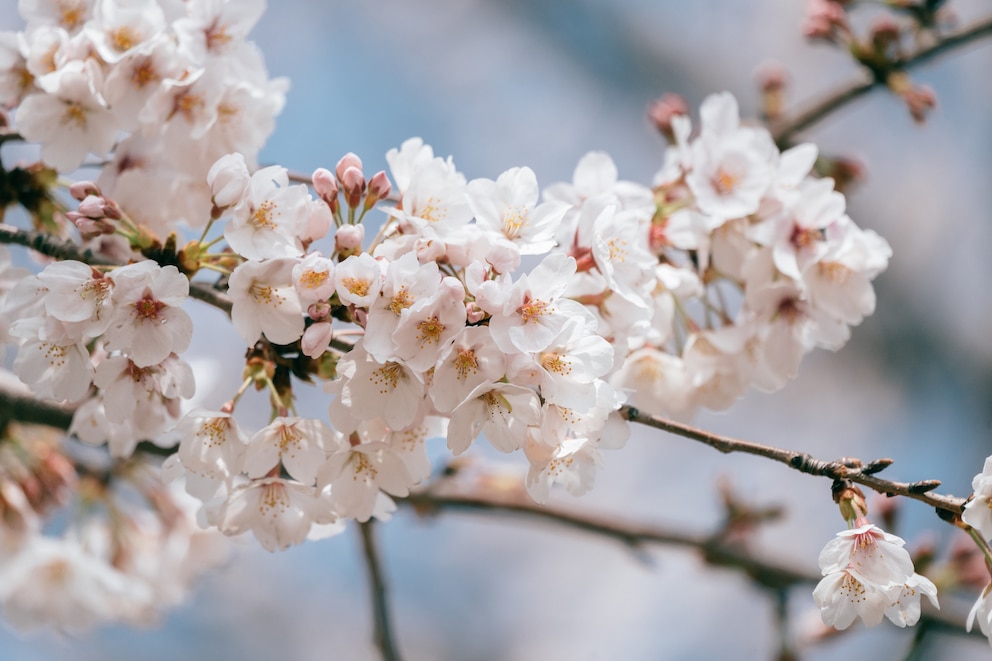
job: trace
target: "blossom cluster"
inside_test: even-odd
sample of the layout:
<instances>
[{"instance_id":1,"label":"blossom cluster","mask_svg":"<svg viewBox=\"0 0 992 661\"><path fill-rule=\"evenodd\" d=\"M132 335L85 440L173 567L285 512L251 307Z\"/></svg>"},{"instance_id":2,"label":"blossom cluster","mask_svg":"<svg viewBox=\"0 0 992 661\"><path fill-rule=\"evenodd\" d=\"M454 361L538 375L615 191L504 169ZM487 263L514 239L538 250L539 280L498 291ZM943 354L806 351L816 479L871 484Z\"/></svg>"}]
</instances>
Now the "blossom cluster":
<instances>
[{"instance_id":1,"label":"blossom cluster","mask_svg":"<svg viewBox=\"0 0 992 661\"><path fill-rule=\"evenodd\" d=\"M19 344L12 371L38 396L77 404L71 431L83 440L96 445L107 443L113 456L129 457L140 439L155 440L174 425L180 411L179 400L191 398L196 387L191 367L176 355L188 349L194 328L189 315L179 307L188 296L189 280L173 266L162 267L150 259L104 271L74 260L50 263L39 274L22 277L3 299L3 314L13 319L9 333Z\"/></svg>"},{"instance_id":2,"label":"blossom cluster","mask_svg":"<svg viewBox=\"0 0 992 661\"><path fill-rule=\"evenodd\" d=\"M926 596L934 606L938 606L937 589L933 582L916 572L910 555L904 547L905 541L880 529L865 518L858 518L853 529L842 531L820 553L819 564L824 577L814 590L813 596L825 624L846 630L859 616L867 626L876 626L884 617L900 627L914 626L921 616L921 597Z\"/></svg>"},{"instance_id":3,"label":"blossom cluster","mask_svg":"<svg viewBox=\"0 0 992 661\"><path fill-rule=\"evenodd\" d=\"M274 118L283 106L286 81L269 79L259 50L245 38L264 10L265 1L169 0L20 0L18 7L26 23L25 31L0 33L0 105L17 109L14 117L17 129L26 140L40 144L44 163L66 173L83 164L88 153L102 159L112 150L112 161L102 169L99 184L129 216L163 237L180 221L201 226L209 216L209 199L204 183L207 167L223 154L237 149L253 160L274 126Z\"/></svg>"},{"instance_id":4,"label":"blossom cluster","mask_svg":"<svg viewBox=\"0 0 992 661\"><path fill-rule=\"evenodd\" d=\"M735 99L725 93L704 100L698 134L693 136L689 117L677 114L671 121L674 140L652 192L617 181L611 164L601 157L585 159L578 168L573 186L551 188L548 194L584 202L563 236L573 254L589 256L594 267L575 279L570 294L587 303L608 330L604 333L626 358L610 382L631 393L631 403L646 410L687 418L699 407L725 409L751 386L772 392L794 377L804 355L816 347L838 350L849 338L849 328L874 311L875 297L870 281L886 268L891 251L885 240L870 230L861 230L845 212L845 200L831 179L811 176L818 149L807 143L780 153L766 128L742 125Z\"/></svg>"}]
</instances>

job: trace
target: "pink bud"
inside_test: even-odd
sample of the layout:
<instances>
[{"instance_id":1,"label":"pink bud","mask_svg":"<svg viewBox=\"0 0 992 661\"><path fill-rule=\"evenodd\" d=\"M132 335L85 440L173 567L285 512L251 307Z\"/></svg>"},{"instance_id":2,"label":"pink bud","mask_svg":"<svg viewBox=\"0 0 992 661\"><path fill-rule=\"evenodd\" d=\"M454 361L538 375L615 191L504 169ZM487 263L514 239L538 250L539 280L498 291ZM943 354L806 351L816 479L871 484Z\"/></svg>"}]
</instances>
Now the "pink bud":
<instances>
[{"instance_id":1,"label":"pink bud","mask_svg":"<svg viewBox=\"0 0 992 661\"><path fill-rule=\"evenodd\" d=\"M339 252L345 251L350 252L361 248L364 237L364 226L360 224L356 225L346 224L337 229L335 236L335 249Z\"/></svg>"},{"instance_id":2,"label":"pink bud","mask_svg":"<svg viewBox=\"0 0 992 661\"><path fill-rule=\"evenodd\" d=\"M310 318L315 321L320 321L325 319L330 315L331 307L329 303L325 301L322 301L311 304L308 308L307 313Z\"/></svg>"},{"instance_id":3,"label":"pink bud","mask_svg":"<svg viewBox=\"0 0 992 661\"><path fill-rule=\"evenodd\" d=\"M391 184L385 172L380 170L368 181L368 195L369 199L378 200L387 198L391 191ZM365 205L371 206L367 200Z\"/></svg>"},{"instance_id":4,"label":"pink bud","mask_svg":"<svg viewBox=\"0 0 992 661\"><path fill-rule=\"evenodd\" d=\"M106 203L103 197L94 195L90 195L81 201L78 207L78 212L87 217L94 219L99 219L105 217L105 211Z\"/></svg>"},{"instance_id":5,"label":"pink bud","mask_svg":"<svg viewBox=\"0 0 992 661\"><path fill-rule=\"evenodd\" d=\"M306 329L301 340L301 349L304 354L312 358L317 358L324 353L327 349L332 336L332 326L330 322L317 322Z\"/></svg>"},{"instance_id":6,"label":"pink bud","mask_svg":"<svg viewBox=\"0 0 992 661\"><path fill-rule=\"evenodd\" d=\"M349 168L356 168L361 174L362 170L362 163L360 158L353 153L349 152L339 160L335 171L339 180L344 180L344 172Z\"/></svg>"},{"instance_id":7,"label":"pink bud","mask_svg":"<svg viewBox=\"0 0 992 661\"><path fill-rule=\"evenodd\" d=\"M688 106L684 99L679 95L671 93L667 93L650 104L648 111L648 117L657 129L670 141L674 141L674 135L672 127L672 118L680 115L687 115L689 111Z\"/></svg>"},{"instance_id":8,"label":"pink bud","mask_svg":"<svg viewBox=\"0 0 992 661\"><path fill-rule=\"evenodd\" d=\"M80 181L72 184L69 188L70 193L74 199L80 201L84 200L87 196L100 196L101 192L98 186L93 181Z\"/></svg>"},{"instance_id":9,"label":"pink bud","mask_svg":"<svg viewBox=\"0 0 992 661\"><path fill-rule=\"evenodd\" d=\"M113 234L115 230L114 226L105 220L100 218L94 219L75 212L66 212L66 218L76 226L81 236L85 240L89 240L105 234Z\"/></svg>"},{"instance_id":10,"label":"pink bud","mask_svg":"<svg viewBox=\"0 0 992 661\"><path fill-rule=\"evenodd\" d=\"M319 168L312 174L312 181L314 189L321 198L329 204L332 199L336 200L338 193L338 184L334 175L328 170L324 168Z\"/></svg>"},{"instance_id":11,"label":"pink bud","mask_svg":"<svg viewBox=\"0 0 992 661\"><path fill-rule=\"evenodd\" d=\"M353 167L347 167L341 175L340 179L348 206L353 208L357 207L366 188L366 183L363 173L359 168Z\"/></svg>"},{"instance_id":12,"label":"pink bud","mask_svg":"<svg viewBox=\"0 0 992 661\"><path fill-rule=\"evenodd\" d=\"M480 308L478 304L473 301L466 304L466 315L467 323L472 324L482 321L486 316L485 311Z\"/></svg>"}]
</instances>

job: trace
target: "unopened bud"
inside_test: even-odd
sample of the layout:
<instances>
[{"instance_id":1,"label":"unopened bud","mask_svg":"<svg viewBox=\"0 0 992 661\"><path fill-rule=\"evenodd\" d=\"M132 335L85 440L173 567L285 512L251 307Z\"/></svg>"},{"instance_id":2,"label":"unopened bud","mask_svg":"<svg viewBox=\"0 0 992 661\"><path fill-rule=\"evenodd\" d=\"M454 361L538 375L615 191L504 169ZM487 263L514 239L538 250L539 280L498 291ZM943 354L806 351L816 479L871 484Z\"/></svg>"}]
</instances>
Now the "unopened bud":
<instances>
[{"instance_id":1,"label":"unopened bud","mask_svg":"<svg viewBox=\"0 0 992 661\"><path fill-rule=\"evenodd\" d=\"M89 218L96 219L104 218L106 202L103 197L95 195L89 195L81 201L78 207L78 212L83 215Z\"/></svg>"},{"instance_id":2,"label":"unopened bud","mask_svg":"<svg viewBox=\"0 0 992 661\"><path fill-rule=\"evenodd\" d=\"M480 322L487 316L485 311L480 308L478 304L473 301L466 304L466 315L467 323L472 324Z\"/></svg>"},{"instance_id":3,"label":"unopened bud","mask_svg":"<svg viewBox=\"0 0 992 661\"><path fill-rule=\"evenodd\" d=\"M821 39L829 41L837 41L837 31L849 32L846 12L841 2L833 0L808 0L806 14L802 28L804 36L810 39Z\"/></svg>"},{"instance_id":4,"label":"unopened bud","mask_svg":"<svg viewBox=\"0 0 992 661\"><path fill-rule=\"evenodd\" d=\"M902 95L904 101L914 121L918 123L923 123L930 111L936 107L937 99L934 90L925 84L912 87Z\"/></svg>"},{"instance_id":5,"label":"unopened bud","mask_svg":"<svg viewBox=\"0 0 992 661\"><path fill-rule=\"evenodd\" d=\"M756 74L757 81L762 93L763 112L766 118L773 119L780 117L784 109L784 94L788 81L788 75L784 67L779 62L767 62L760 66Z\"/></svg>"},{"instance_id":6,"label":"unopened bud","mask_svg":"<svg viewBox=\"0 0 992 661\"><path fill-rule=\"evenodd\" d=\"M324 321L316 323L308 327L303 334L301 341L301 349L304 354L311 358L317 358L327 350L330 341L332 337L332 323Z\"/></svg>"},{"instance_id":7,"label":"unopened bud","mask_svg":"<svg viewBox=\"0 0 992 661\"><path fill-rule=\"evenodd\" d=\"M380 170L368 181L368 193L364 203L364 209L369 209L377 202L388 197L391 191L391 184L385 172Z\"/></svg>"},{"instance_id":8,"label":"unopened bud","mask_svg":"<svg viewBox=\"0 0 992 661\"><path fill-rule=\"evenodd\" d=\"M897 51L900 38L900 28L892 19L886 16L881 16L874 21L870 29L870 40L875 51L880 55L890 55L894 56L898 54L897 52L889 53L890 49Z\"/></svg>"},{"instance_id":9,"label":"unopened bud","mask_svg":"<svg viewBox=\"0 0 992 661\"><path fill-rule=\"evenodd\" d=\"M335 235L335 250L340 253L353 253L357 250L361 249L364 238L364 226L360 224L355 225L345 224L337 229Z\"/></svg>"},{"instance_id":10,"label":"unopened bud","mask_svg":"<svg viewBox=\"0 0 992 661\"><path fill-rule=\"evenodd\" d=\"M90 196L100 196L101 194L100 188L93 181L80 181L72 184L69 188L70 193L75 200L81 201Z\"/></svg>"},{"instance_id":11,"label":"unopened bud","mask_svg":"<svg viewBox=\"0 0 992 661\"><path fill-rule=\"evenodd\" d=\"M356 168L361 174L362 170L362 162L360 158L353 153L350 152L342 157L337 164L335 172L338 179L343 182L345 171L350 168Z\"/></svg>"},{"instance_id":12,"label":"unopened bud","mask_svg":"<svg viewBox=\"0 0 992 661\"><path fill-rule=\"evenodd\" d=\"M307 313L310 318L315 321L320 321L329 317L331 309L330 303L323 301L311 304L308 308Z\"/></svg>"},{"instance_id":13,"label":"unopened bud","mask_svg":"<svg viewBox=\"0 0 992 661\"><path fill-rule=\"evenodd\" d=\"M648 117L656 128L671 142L675 141L672 125L672 117L689 114L689 107L682 96L672 93L667 93L650 104L648 111Z\"/></svg>"},{"instance_id":14,"label":"unopened bud","mask_svg":"<svg viewBox=\"0 0 992 661\"><path fill-rule=\"evenodd\" d=\"M363 174L360 168L352 167L348 167L343 172L340 177L342 188L345 195L346 202L350 208L357 208L366 188L366 182Z\"/></svg>"},{"instance_id":15,"label":"unopened bud","mask_svg":"<svg viewBox=\"0 0 992 661\"><path fill-rule=\"evenodd\" d=\"M113 234L115 231L115 227L104 219L100 218L96 219L90 218L76 212L67 212L65 215L67 219L75 225L84 240L90 240L103 235Z\"/></svg>"},{"instance_id":16,"label":"unopened bud","mask_svg":"<svg viewBox=\"0 0 992 661\"><path fill-rule=\"evenodd\" d=\"M338 184L334 175L328 170L324 168L318 168L312 175L313 188L322 199L330 205L332 200L336 201L338 194Z\"/></svg>"}]
</instances>

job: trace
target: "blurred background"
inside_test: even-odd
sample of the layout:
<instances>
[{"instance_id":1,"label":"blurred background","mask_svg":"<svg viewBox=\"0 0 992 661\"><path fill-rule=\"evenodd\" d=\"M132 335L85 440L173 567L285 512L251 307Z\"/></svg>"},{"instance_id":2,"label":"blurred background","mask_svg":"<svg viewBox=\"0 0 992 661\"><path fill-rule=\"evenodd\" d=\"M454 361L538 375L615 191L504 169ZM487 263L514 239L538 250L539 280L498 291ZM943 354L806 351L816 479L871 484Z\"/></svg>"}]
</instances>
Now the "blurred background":
<instances>
[{"instance_id":1,"label":"blurred background","mask_svg":"<svg viewBox=\"0 0 992 661\"><path fill-rule=\"evenodd\" d=\"M362 156L367 174L385 167L385 151L418 134L441 155L450 154L468 178L495 177L510 166L530 165L543 185L570 179L576 163L587 150L602 149L614 156L622 178L648 183L661 163L664 143L644 117L648 102L667 91L681 93L695 111L705 95L727 89L737 95L744 117L759 112L754 71L768 59L785 63L790 75L789 108L799 107L859 75L853 63L832 48L806 43L800 32L804 2L771 0L374 0L346 3L288 0L271 5L253 33L273 76L289 76L293 87L261 160L306 172L333 165L349 150ZM913 78L934 87L939 105L924 127L914 125L900 100L876 90L805 133L827 154L854 156L867 166L867 179L849 196L849 213L856 222L885 236L895 251L889 270L876 281L878 308L839 354L819 352L806 359L799 379L777 395L751 393L727 413L700 415L695 422L709 430L809 452L823 459L894 457L890 480L941 479L943 492L965 495L992 446L992 299L991 148L992 44L983 42L913 70ZM768 659L777 650L774 603L740 572L708 567L690 552L653 547L634 554L618 544L543 524L456 512L425 521L402 509L392 522L378 527L400 646L407 659L468 660L593 659ZM374 659L370 602L357 534L351 529L341 536L270 556L251 539L242 540L228 565L201 582L188 603L148 630L108 628L74 640L46 633L25 637L0 626L0 658L15 660L174 659ZM561 494L558 503L705 534L719 527L723 511L717 484L724 479L749 503L786 506L784 518L759 530L752 544L763 556L816 574L819 549L844 525L830 496L830 480L803 476L756 457L726 456L678 437L638 429L623 451L608 453L595 490L577 500ZM196 310L198 324L215 322L216 334L197 337L187 358L216 381L199 383L200 402L215 407L236 388L240 367L243 344L215 310ZM803 659L904 659L914 634L886 624L804 648ZM912 547L933 542L943 554L956 534L924 505L900 502L900 533ZM988 641L937 632L929 635L919 658L988 659ZM818 619L810 588L794 590L788 606L792 636L815 631ZM963 620L975 595L941 595L941 606ZM987 1L954 0L962 24L989 11ZM20 24L12 1L0 7L0 29L18 29ZM306 394L313 415L323 415L323 393Z\"/></svg>"}]
</instances>

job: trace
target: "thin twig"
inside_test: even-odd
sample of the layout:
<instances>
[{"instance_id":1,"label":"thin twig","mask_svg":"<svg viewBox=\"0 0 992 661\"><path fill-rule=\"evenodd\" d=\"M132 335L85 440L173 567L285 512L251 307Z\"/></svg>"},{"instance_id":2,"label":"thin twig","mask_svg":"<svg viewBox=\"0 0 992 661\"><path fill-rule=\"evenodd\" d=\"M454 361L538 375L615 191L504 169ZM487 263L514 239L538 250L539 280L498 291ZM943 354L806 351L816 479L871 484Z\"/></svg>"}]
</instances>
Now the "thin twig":
<instances>
[{"instance_id":1,"label":"thin twig","mask_svg":"<svg viewBox=\"0 0 992 661\"><path fill-rule=\"evenodd\" d=\"M373 520L358 523L363 548L365 563L368 571L369 585L373 603L374 627L374 640L381 653L383 661L397 661L401 658L395 643L388 606L386 585L382 570L374 535Z\"/></svg>"},{"instance_id":2,"label":"thin twig","mask_svg":"<svg viewBox=\"0 0 992 661\"><path fill-rule=\"evenodd\" d=\"M42 402L31 395L21 394L8 390L0 389L0 430L9 422L16 421L31 424L38 424L60 429L68 429L72 421L73 411L58 406Z\"/></svg>"},{"instance_id":3,"label":"thin twig","mask_svg":"<svg viewBox=\"0 0 992 661\"><path fill-rule=\"evenodd\" d=\"M790 118L785 118L771 125L773 138L781 148L790 144L795 135L820 121L838 109L859 98L885 82L873 76L848 83ZM965 28L942 37L933 45L919 50L912 55L892 62L891 71L905 70L929 61L941 55L992 34L992 16L971 24Z\"/></svg>"},{"instance_id":4,"label":"thin twig","mask_svg":"<svg viewBox=\"0 0 992 661\"><path fill-rule=\"evenodd\" d=\"M846 479L887 495L900 495L920 501L937 508L960 516L967 499L930 492L941 483L933 479L909 483L890 481L878 477L868 470L880 464L890 464L891 460L880 460L866 466L854 465L850 462L825 461L814 458L809 454L715 434L689 425L664 418L640 413L635 407L626 406L621 409L621 413L627 420L672 433L707 445L725 453L744 453L761 456L786 465L800 472L837 479Z\"/></svg>"}]
</instances>

